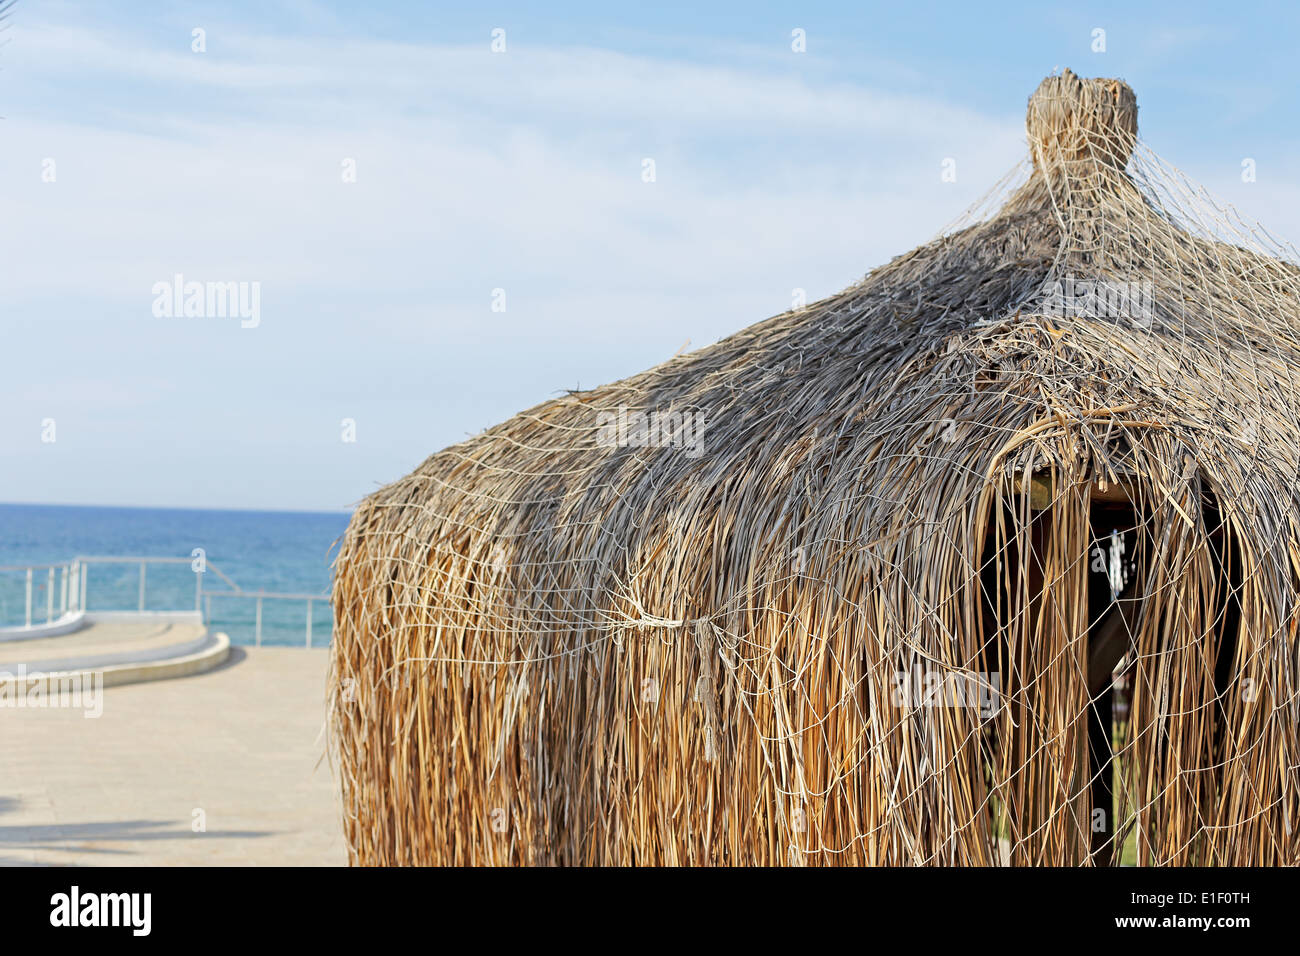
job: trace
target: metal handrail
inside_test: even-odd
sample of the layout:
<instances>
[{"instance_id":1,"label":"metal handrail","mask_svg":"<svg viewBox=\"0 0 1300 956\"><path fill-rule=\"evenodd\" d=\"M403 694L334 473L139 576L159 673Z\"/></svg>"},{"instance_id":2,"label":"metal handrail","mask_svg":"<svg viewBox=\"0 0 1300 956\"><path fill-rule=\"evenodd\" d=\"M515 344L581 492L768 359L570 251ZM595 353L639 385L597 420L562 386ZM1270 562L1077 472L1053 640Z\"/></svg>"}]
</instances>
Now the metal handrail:
<instances>
[{"instance_id":1,"label":"metal handrail","mask_svg":"<svg viewBox=\"0 0 1300 956\"><path fill-rule=\"evenodd\" d=\"M282 600L306 600L305 646L310 648L312 644L313 616L313 605L315 601L330 601L330 596L326 594L305 594L258 591L204 591L204 597L206 601L205 618L210 619L211 597L226 597L252 599L256 601L255 614L255 646L261 646L262 634L262 621L263 599Z\"/></svg>"},{"instance_id":2,"label":"metal handrail","mask_svg":"<svg viewBox=\"0 0 1300 956\"><path fill-rule=\"evenodd\" d=\"M90 564L138 564L140 570L137 607L140 612L145 612L147 588L147 565L152 564L195 564L195 558L79 555L70 562L54 564L0 565L0 571L24 571L26 575L25 626L32 627L33 607L34 572L41 569L48 572L46 623L54 619L55 591L60 593L59 606L61 615L87 609L86 598ZM205 557L196 568L195 609L206 623L211 620L211 597L256 599L255 644L261 646L263 600L303 600L307 602L305 646L312 647L314 601L330 601L329 593L312 594L288 592L246 591ZM204 574L211 570L228 586L230 590L208 590L203 587ZM55 586L60 570L62 574L61 589Z\"/></svg>"},{"instance_id":3,"label":"metal handrail","mask_svg":"<svg viewBox=\"0 0 1300 956\"><path fill-rule=\"evenodd\" d=\"M0 572L21 571L26 573L24 626L32 627L33 618L34 571L46 569L48 578L46 588L46 624L54 619L55 598L56 590L59 594L59 610L61 616L71 610L69 603L79 592L75 591L75 580L72 563L59 564L9 565L0 566ZM61 585L56 586L59 571L62 571Z\"/></svg>"}]
</instances>

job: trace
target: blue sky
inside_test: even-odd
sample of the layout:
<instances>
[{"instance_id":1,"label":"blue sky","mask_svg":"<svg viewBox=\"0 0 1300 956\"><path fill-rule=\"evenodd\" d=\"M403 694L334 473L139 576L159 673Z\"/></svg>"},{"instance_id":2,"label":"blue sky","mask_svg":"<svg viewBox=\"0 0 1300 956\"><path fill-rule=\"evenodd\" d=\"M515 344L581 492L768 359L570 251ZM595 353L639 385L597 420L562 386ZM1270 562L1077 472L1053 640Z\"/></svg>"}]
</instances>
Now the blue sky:
<instances>
[{"instance_id":1,"label":"blue sky","mask_svg":"<svg viewBox=\"0 0 1300 956\"><path fill-rule=\"evenodd\" d=\"M1040 79L1058 67L1128 80L1138 94L1141 135L1153 149L1282 238L1300 238L1294 8L1277 6L1004 5L997 13L972 4L648 4L388 4L378 11L353 3L169 4L159 13L137 3L18 3L0 55L0 261L4 261L4 374L0 381L0 501L342 510L439 449L567 388L609 382L789 308L795 287L818 299L934 235L1023 157L1023 104ZM152 287L180 272L187 280L260 283L260 321L254 329L223 317L155 317ZM1257 181L1240 182L1244 157L1256 160ZM956 160L957 182L941 182L943 159ZM806 31L806 53L791 50L793 29ZM489 49L495 28L505 29L505 53ZM1105 29L1106 52L1092 52L1094 29ZM493 289L505 289L506 310L492 311ZM205 52L192 51L193 29L205 30ZM644 159L654 159L655 182L642 181ZM343 182L343 161L355 161L355 182ZM355 421L355 441L343 441L343 419Z\"/></svg>"}]
</instances>

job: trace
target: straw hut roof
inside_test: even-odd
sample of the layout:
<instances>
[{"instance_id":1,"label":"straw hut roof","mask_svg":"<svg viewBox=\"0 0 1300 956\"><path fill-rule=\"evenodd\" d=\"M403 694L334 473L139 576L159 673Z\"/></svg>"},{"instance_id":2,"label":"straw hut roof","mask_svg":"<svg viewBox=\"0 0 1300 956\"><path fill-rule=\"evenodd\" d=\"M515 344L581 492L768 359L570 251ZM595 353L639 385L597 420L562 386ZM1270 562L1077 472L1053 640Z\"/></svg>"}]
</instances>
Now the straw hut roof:
<instances>
[{"instance_id":1,"label":"straw hut roof","mask_svg":"<svg viewBox=\"0 0 1300 956\"><path fill-rule=\"evenodd\" d=\"M1147 863L1298 863L1297 614L1300 280L1294 253L1214 203L1137 140L1135 95L1122 81L1065 74L1046 78L1028 101L1029 161L961 224L828 299L774 317L620 382L545 402L438 454L360 504L336 562L333 718L352 857L356 863L1088 863L1128 856ZM1089 736L1090 720L1111 727L1110 692L1123 679L1127 712L1112 753ZM1102 813L1106 846L1092 835Z\"/></svg>"}]
</instances>

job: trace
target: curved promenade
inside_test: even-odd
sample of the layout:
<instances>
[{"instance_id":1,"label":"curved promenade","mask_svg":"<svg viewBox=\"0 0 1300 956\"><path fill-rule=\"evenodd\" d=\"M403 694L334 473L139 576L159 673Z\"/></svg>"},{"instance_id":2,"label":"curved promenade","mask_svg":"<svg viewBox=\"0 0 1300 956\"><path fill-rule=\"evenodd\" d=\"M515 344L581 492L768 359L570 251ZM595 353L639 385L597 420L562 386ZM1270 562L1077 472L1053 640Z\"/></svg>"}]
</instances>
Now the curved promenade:
<instances>
[{"instance_id":1,"label":"curved promenade","mask_svg":"<svg viewBox=\"0 0 1300 956\"><path fill-rule=\"evenodd\" d=\"M98 621L71 635L0 643L0 673L25 662L72 667L123 655L125 660L100 668L105 674L117 667L172 667L194 653L222 654L211 670L188 677L156 671L123 686L79 684L79 697L42 695L39 703L0 692L0 865L334 865L346 863L335 784L323 752L326 649L223 647L198 624L124 619Z\"/></svg>"}]
</instances>

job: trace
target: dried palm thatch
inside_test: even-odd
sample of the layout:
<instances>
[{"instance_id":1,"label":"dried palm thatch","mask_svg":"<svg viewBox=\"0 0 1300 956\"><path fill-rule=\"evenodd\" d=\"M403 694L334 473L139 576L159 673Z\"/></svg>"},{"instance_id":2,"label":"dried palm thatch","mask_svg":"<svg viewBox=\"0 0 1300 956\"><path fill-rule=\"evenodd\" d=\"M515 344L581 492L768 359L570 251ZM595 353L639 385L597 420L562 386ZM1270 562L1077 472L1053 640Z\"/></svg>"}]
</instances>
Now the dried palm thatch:
<instances>
[{"instance_id":1,"label":"dried palm thatch","mask_svg":"<svg viewBox=\"0 0 1300 956\"><path fill-rule=\"evenodd\" d=\"M1045 79L1028 104L1030 163L999 195L1005 203L878 269L850 289L608 386L551 400L436 456L359 506L337 559L332 712L352 862L367 864L1099 864L1292 864L1300 862L1297 642L1300 271L1294 253L1215 205L1136 141L1136 100L1125 83L1066 74Z\"/></svg>"}]
</instances>

